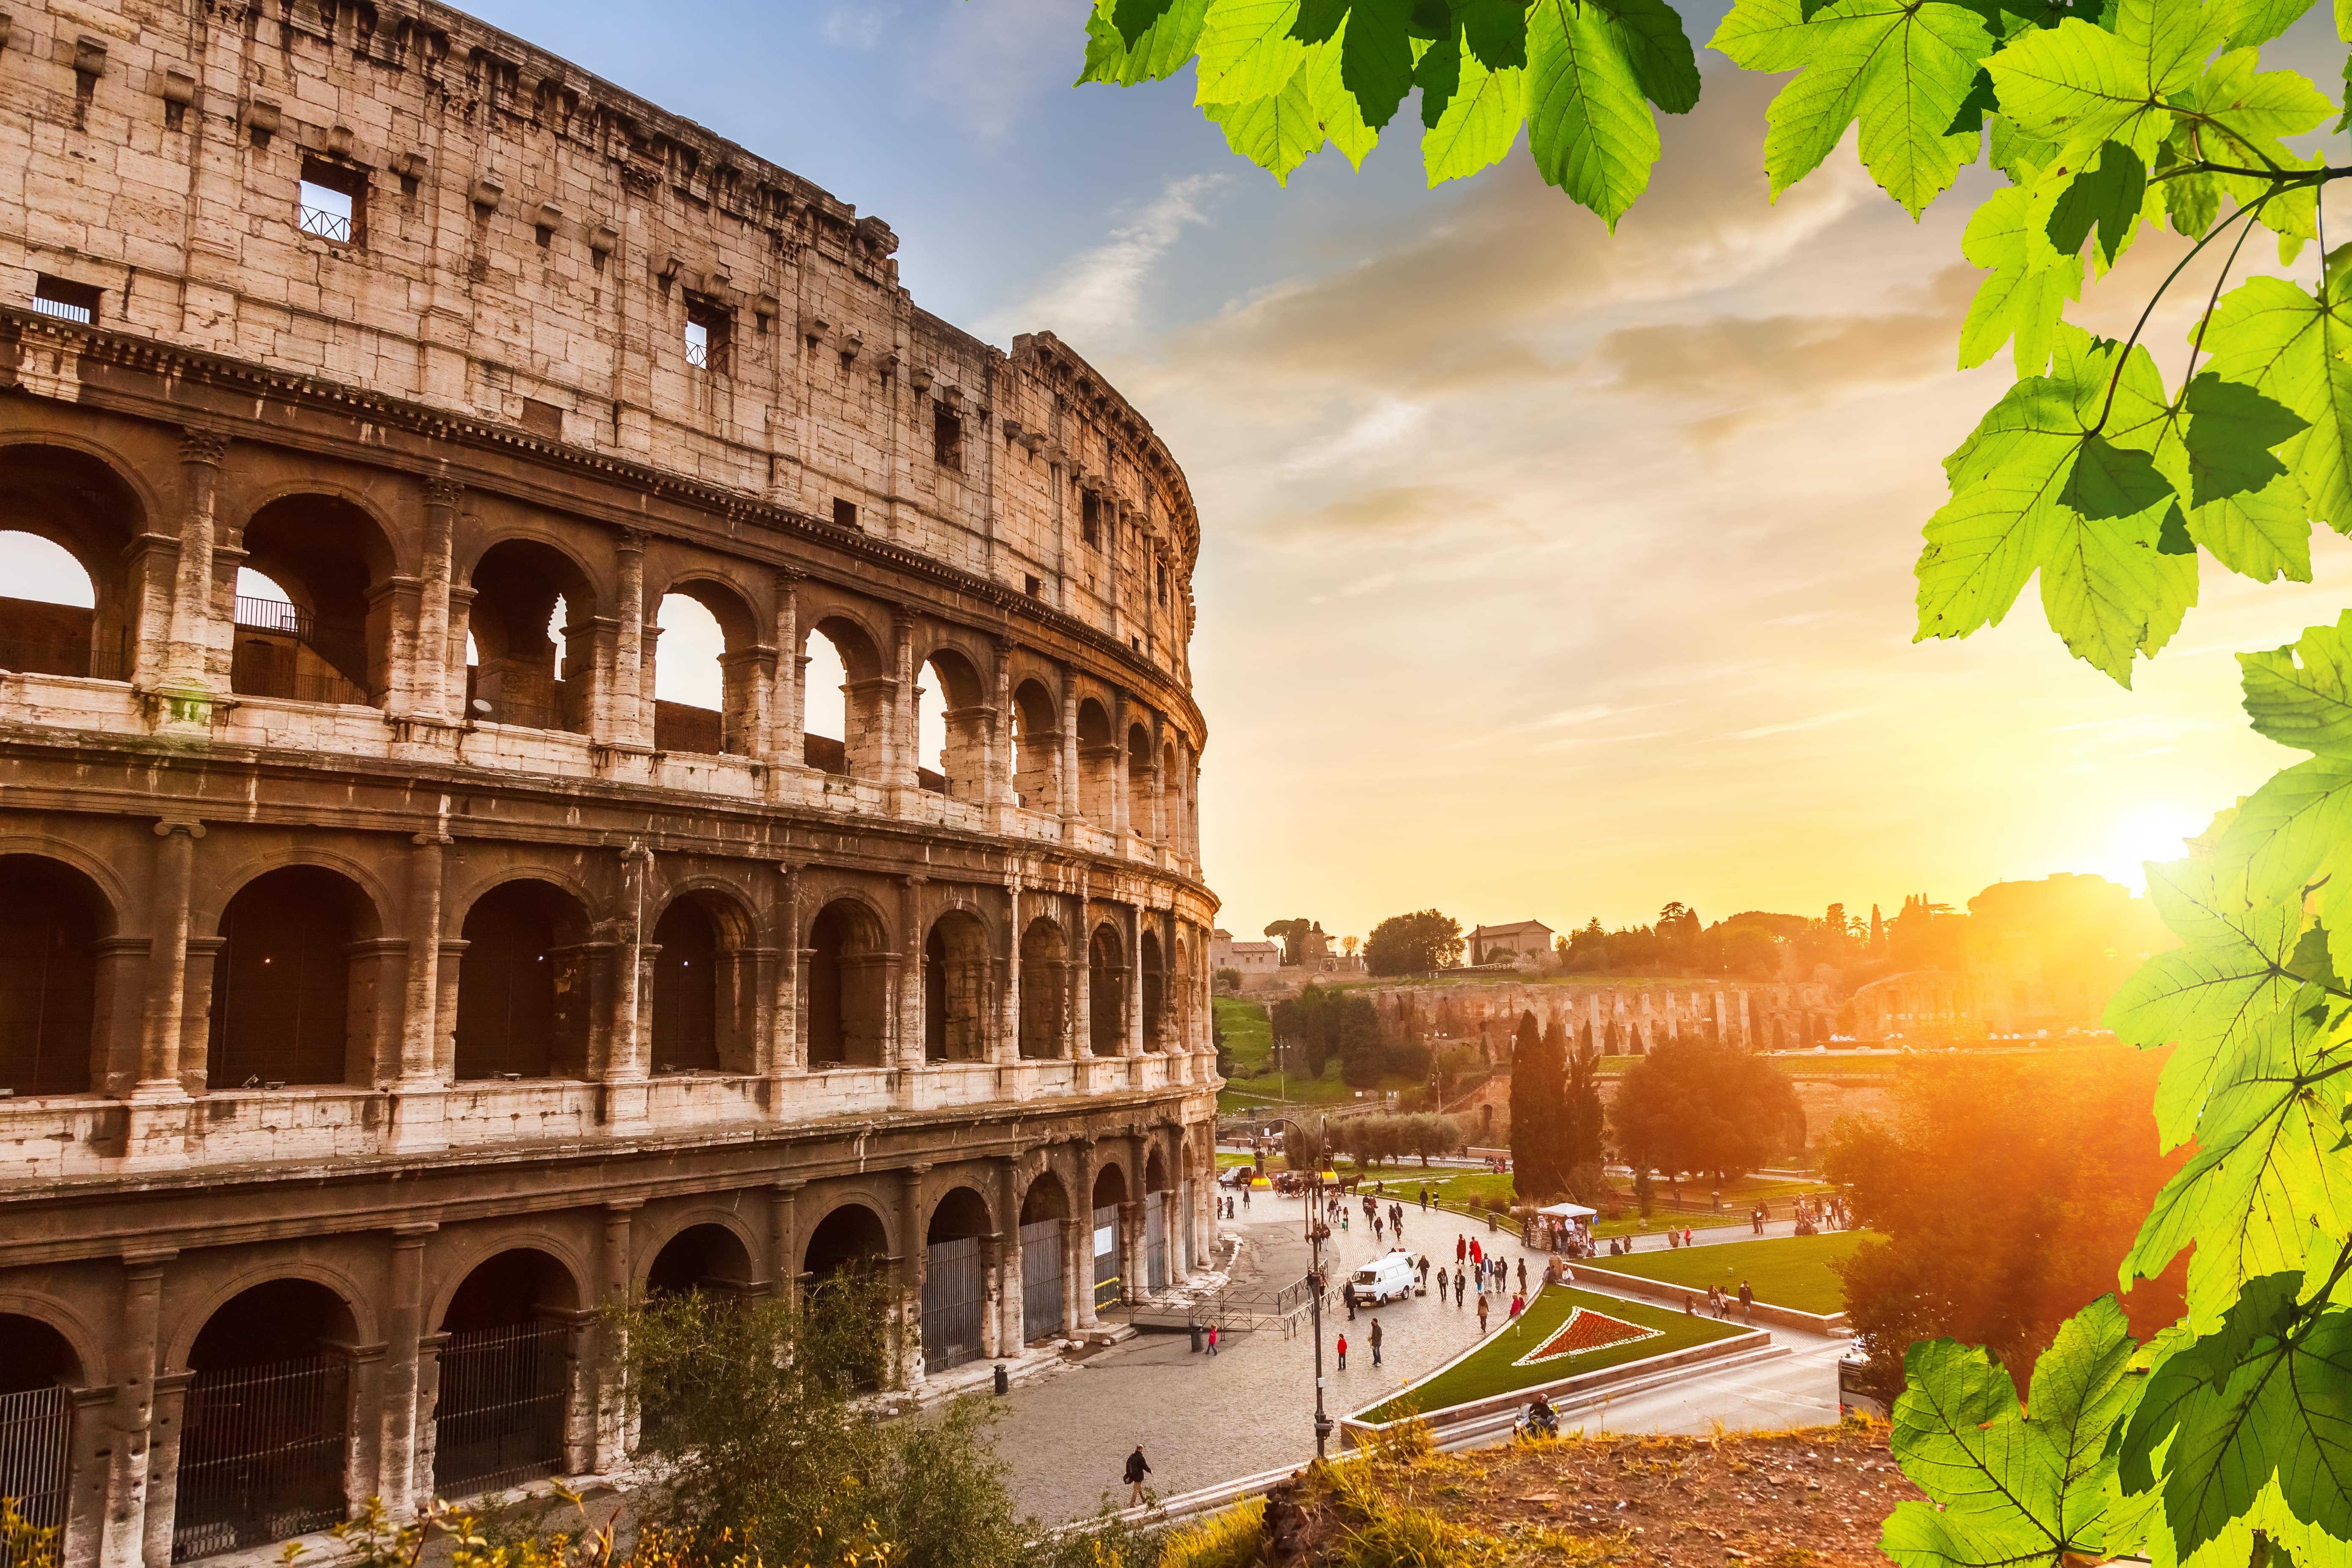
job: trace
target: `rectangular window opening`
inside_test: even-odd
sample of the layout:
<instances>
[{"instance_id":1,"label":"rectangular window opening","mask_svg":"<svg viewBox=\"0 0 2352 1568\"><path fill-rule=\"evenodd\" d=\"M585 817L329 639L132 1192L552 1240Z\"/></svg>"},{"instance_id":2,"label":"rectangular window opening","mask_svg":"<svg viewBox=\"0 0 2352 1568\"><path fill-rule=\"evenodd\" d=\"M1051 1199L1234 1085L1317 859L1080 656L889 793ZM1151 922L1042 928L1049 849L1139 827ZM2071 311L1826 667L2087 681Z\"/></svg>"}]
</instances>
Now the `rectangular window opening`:
<instances>
[{"instance_id":1,"label":"rectangular window opening","mask_svg":"<svg viewBox=\"0 0 2352 1568\"><path fill-rule=\"evenodd\" d=\"M688 318L684 339L688 361L694 367L721 374L728 373L731 320L731 314L721 307L689 296L687 301Z\"/></svg>"},{"instance_id":2,"label":"rectangular window opening","mask_svg":"<svg viewBox=\"0 0 2352 1568\"><path fill-rule=\"evenodd\" d=\"M100 292L97 287L39 273L37 277L32 307L39 313L85 325L96 325Z\"/></svg>"},{"instance_id":3,"label":"rectangular window opening","mask_svg":"<svg viewBox=\"0 0 2352 1568\"><path fill-rule=\"evenodd\" d=\"M962 465L963 425L959 415L941 405L934 404L934 460L940 467L961 470Z\"/></svg>"},{"instance_id":4,"label":"rectangular window opening","mask_svg":"<svg viewBox=\"0 0 2352 1568\"><path fill-rule=\"evenodd\" d=\"M1043 586L1041 579L1036 574L1025 574L1025 592L1032 597L1042 597L1042 590Z\"/></svg>"},{"instance_id":5,"label":"rectangular window opening","mask_svg":"<svg viewBox=\"0 0 2352 1568\"><path fill-rule=\"evenodd\" d=\"M854 529L858 527L856 504L845 498L836 497L833 503L833 519L835 525L842 528Z\"/></svg>"},{"instance_id":6,"label":"rectangular window opening","mask_svg":"<svg viewBox=\"0 0 2352 1568\"><path fill-rule=\"evenodd\" d=\"M362 225L366 177L363 172L307 157L300 176L297 223L301 231L337 244L362 244Z\"/></svg>"},{"instance_id":7,"label":"rectangular window opening","mask_svg":"<svg viewBox=\"0 0 2352 1568\"><path fill-rule=\"evenodd\" d=\"M1101 501L1098 495L1091 491L1083 492L1082 507L1082 535L1084 542L1090 547L1100 548Z\"/></svg>"}]
</instances>

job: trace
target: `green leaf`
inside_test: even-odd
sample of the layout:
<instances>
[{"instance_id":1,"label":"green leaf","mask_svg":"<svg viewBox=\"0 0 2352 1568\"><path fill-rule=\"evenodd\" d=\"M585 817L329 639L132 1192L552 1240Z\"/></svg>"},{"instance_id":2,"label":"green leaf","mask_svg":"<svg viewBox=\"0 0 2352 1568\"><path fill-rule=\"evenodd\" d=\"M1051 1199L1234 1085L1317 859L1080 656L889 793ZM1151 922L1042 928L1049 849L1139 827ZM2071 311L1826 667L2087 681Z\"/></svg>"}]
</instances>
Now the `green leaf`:
<instances>
[{"instance_id":1,"label":"green leaf","mask_svg":"<svg viewBox=\"0 0 2352 1568\"><path fill-rule=\"evenodd\" d=\"M1432 43L1415 64L1414 83L1422 94L1421 113L1425 131L1437 127L1460 89L1465 57L1459 33L1449 33ZM1515 107L1515 120L1522 110Z\"/></svg>"},{"instance_id":2,"label":"green leaf","mask_svg":"<svg viewBox=\"0 0 2352 1568\"><path fill-rule=\"evenodd\" d=\"M1377 142L1379 131L1364 122L1357 99L1344 87L1341 47L1335 42L1317 47L1302 74L1310 110L1324 135L1358 168Z\"/></svg>"},{"instance_id":3,"label":"green leaf","mask_svg":"<svg viewBox=\"0 0 2352 1568\"><path fill-rule=\"evenodd\" d=\"M2105 1543L2103 1492L2114 1465L2108 1438L2126 1407L2132 1342L2114 1297L2102 1297L2066 1322L2033 1370L2030 1416L2019 1408L2011 1378L1987 1353L1948 1339L1916 1343L1906 1355L1906 1392L1895 1401L1891 1448L1904 1471L1932 1500L1900 1503L1885 1526L1881 1550L1903 1568L1972 1568L2043 1563L2058 1568L2069 1554L2097 1555Z\"/></svg>"},{"instance_id":4,"label":"green leaf","mask_svg":"<svg viewBox=\"0 0 2352 1568\"><path fill-rule=\"evenodd\" d=\"M1524 107L1523 72L1516 68L1490 70L1474 55L1461 59L1461 84L1435 124L1423 131L1422 149L1429 185L1474 174L1507 157L1517 136Z\"/></svg>"},{"instance_id":5,"label":"green leaf","mask_svg":"<svg viewBox=\"0 0 2352 1568\"><path fill-rule=\"evenodd\" d=\"M1701 89L1695 52L1678 13L1662 0L1581 0L1587 6L1596 6L1610 17L1641 90L1653 105L1665 113L1685 114L1696 105Z\"/></svg>"},{"instance_id":6,"label":"green leaf","mask_svg":"<svg viewBox=\"0 0 2352 1568\"><path fill-rule=\"evenodd\" d=\"M2046 226L2053 248L2068 256L2078 252L2095 226L2098 232L2100 251L2110 267L2136 227L2147 193L2146 166L2136 153L2121 144L2110 142L2101 148L2097 165L2070 178L2055 200Z\"/></svg>"},{"instance_id":7,"label":"green leaf","mask_svg":"<svg viewBox=\"0 0 2352 1568\"><path fill-rule=\"evenodd\" d=\"M2018 375L2040 375L2048 365L2054 333L2066 303L2079 298L2084 268L2079 256L2060 254L2050 242L2047 223L2029 190L2011 187L1994 192L1971 215L1962 240L1963 254L1974 266L1991 270L1973 299L1960 335L1959 363L1964 370L1983 362L2013 337Z\"/></svg>"},{"instance_id":8,"label":"green leaf","mask_svg":"<svg viewBox=\"0 0 2352 1568\"><path fill-rule=\"evenodd\" d=\"M2059 144L2063 166L2084 168L2102 144L2113 141L2128 146L2146 162L2153 161L2174 120L2166 99L2193 85L2220 36L2219 25L2201 6L2183 0L2120 0L2114 32L2074 18L2015 40L1989 62L2003 111L2028 136Z\"/></svg>"},{"instance_id":9,"label":"green leaf","mask_svg":"<svg viewBox=\"0 0 2352 1568\"><path fill-rule=\"evenodd\" d=\"M1298 0L1212 0L1199 34L1195 102L1202 105L1243 104L1273 99L1284 93L1305 61L1307 47L1291 33L1298 18Z\"/></svg>"},{"instance_id":10,"label":"green leaf","mask_svg":"<svg viewBox=\"0 0 2352 1568\"><path fill-rule=\"evenodd\" d=\"M1211 103L1202 106L1203 115L1222 127L1232 151L1271 172L1284 185L1290 172L1325 144L1325 133L1307 89L1314 68L1313 62L1302 62L1281 92L1270 98L1238 103Z\"/></svg>"},{"instance_id":11,"label":"green leaf","mask_svg":"<svg viewBox=\"0 0 2352 1568\"><path fill-rule=\"evenodd\" d=\"M1661 148L1654 122L1631 59L1635 43L1598 0L1538 0L1531 14L1528 38L1530 60L1524 84L1529 149L1544 178L1602 217L1612 232L1616 222L1643 190Z\"/></svg>"},{"instance_id":12,"label":"green leaf","mask_svg":"<svg viewBox=\"0 0 2352 1568\"><path fill-rule=\"evenodd\" d=\"M1933 0L1903 6L1885 0L1838 0L1806 16L1797 0L1738 0L1710 43L1749 70L1801 72L1778 94L1769 111L1765 160L1774 198L1819 165L1853 123L1860 122L1859 154L1877 183L1915 216L1949 184L1981 145L1977 133L1952 133L1980 64L1995 45L1983 16L1971 7Z\"/></svg>"},{"instance_id":13,"label":"green leaf","mask_svg":"<svg viewBox=\"0 0 2352 1568\"><path fill-rule=\"evenodd\" d=\"M1210 0L1168 0L1147 26L1131 40L1120 32L1114 16L1131 0L1097 0L1087 20L1088 47L1077 83L1104 82L1125 86L1164 78L1175 73L1192 57Z\"/></svg>"},{"instance_id":14,"label":"green leaf","mask_svg":"<svg viewBox=\"0 0 2352 1568\"><path fill-rule=\"evenodd\" d=\"M2311 0L2221 0L2217 8L2221 22L2227 30L2221 47L2233 50L2252 47L2278 37L2310 7Z\"/></svg>"},{"instance_id":15,"label":"green leaf","mask_svg":"<svg viewBox=\"0 0 2352 1568\"><path fill-rule=\"evenodd\" d=\"M2153 447L2157 464L2179 494L2192 498L2186 520L2189 537L2229 568L2261 581L2282 576L2308 581L2310 526L2300 486L2269 451L2305 428L2300 417L2242 383L2224 381L2210 371L2197 375L2164 417L2162 432Z\"/></svg>"},{"instance_id":16,"label":"green leaf","mask_svg":"<svg viewBox=\"0 0 2352 1568\"><path fill-rule=\"evenodd\" d=\"M2264 1531L2300 1561L2341 1561L2343 1542L2352 1538L2352 1412L2345 1394L2352 1385L2352 1314L2339 1310L2307 1314L2296 1309L2300 1270L2266 1277L2251 1284L2219 1327L2156 1365L2121 1437L2118 1479L2125 1494L2160 1493L2165 1556L2187 1563L2248 1561L2240 1544L2249 1528Z\"/></svg>"},{"instance_id":17,"label":"green leaf","mask_svg":"<svg viewBox=\"0 0 2352 1568\"><path fill-rule=\"evenodd\" d=\"M1353 98L1362 122L1376 131L1388 124L1412 84L1415 61L1406 30L1410 0L1354 0L1339 38L1340 79Z\"/></svg>"},{"instance_id":18,"label":"green leaf","mask_svg":"<svg viewBox=\"0 0 2352 1568\"><path fill-rule=\"evenodd\" d=\"M1468 53L1490 71L1525 68L1527 61L1528 7L1523 0L1453 0L1454 12L1461 24L1461 36Z\"/></svg>"},{"instance_id":19,"label":"green leaf","mask_svg":"<svg viewBox=\"0 0 2352 1568\"><path fill-rule=\"evenodd\" d=\"M2297 643L2276 650L2238 655L2243 673L2244 705L2256 732L2280 744L2315 755L2352 759L2352 611L2346 611L2336 625L2308 628Z\"/></svg>"},{"instance_id":20,"label":"green leaf","mask_svg":"<svg viewBox=\"0 0 2352 1568\"><path fill-rule=\"evenodd\" d=\"M2221 299L2205 331L2205 347L2213 355L2211 369L2221 379L2247 385L2304 420L2309 428L2279 444L2278 454L2306 494L2311 515L2343 530L2352 529L2352 280L2342 268L2331 267L2324 294L2314 294L2277 277L2253 277Z\"/></svg>"},{"instance_id":21,"label":"green leaf","mask_svg":"<svg viewBox=\"0 0 2352 1568\"><path fill-rule=\"evenodd\" d=\"M2134 653L2152 653L2170 638L2197 593L2195 558L2161 554L2158 537L2174 496L2147 451L2120 445L2098 428L2120 349L2063 324L2055 329L2053 374L2018 382L1947 463L1954 497L1926 526L1927 546L1917 562L1919 638L1960 636L2001 621L2029 578L2040 571L2044 613L2072 651L2128 685ZM2144 347L2125 361L2115 401L2118 431L2153 423L2165 408L2160 380Z\"/></svg>"}]
</instances>

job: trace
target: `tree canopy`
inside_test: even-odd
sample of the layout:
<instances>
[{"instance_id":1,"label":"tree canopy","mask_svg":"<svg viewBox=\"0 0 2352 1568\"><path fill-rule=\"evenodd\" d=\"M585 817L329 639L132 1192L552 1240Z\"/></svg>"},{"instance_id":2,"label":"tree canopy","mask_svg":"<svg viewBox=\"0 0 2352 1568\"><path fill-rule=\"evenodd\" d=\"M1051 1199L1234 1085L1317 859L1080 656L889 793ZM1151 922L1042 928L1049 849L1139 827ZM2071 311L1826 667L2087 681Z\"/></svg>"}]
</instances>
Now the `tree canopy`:
<instances>
[{"instance_id":1,"label":"tree canopy","mask_svg":"<svg viewBox=\"0 0 2352 1568\"><path fill-rule=\"evenodd\" d=\"M1461 960L1465 946L1460 923L1433 908L1384 919L1373 928L1363 947L1367 968L1373 975L1399 976L1430 972L1456 966Z\"/></svg>"},{"instance_id":2,"label":"tree canopy","mask_svg":"<svg viewBox=\"0 0 2352 1568\"><path fill-rule=\"evenodd\" d=\"M1516 1189L1526 1197L1549 1199L1563 1190L1565 1172L1559 1155L1564 1127L1565 1065L1560 1028L1557 1022L1540 1030L1533 1012L1523 1012L1517 1028L1512 1052L1509 1096L1509 1137Z\"/></svg>"},{"instance_id":3,"label":"tree canopy","mask_svg":"<svg viewBox=\"0 0 2352 1568\"><path fill-rule=\"evenodd\" d=\"M1777 1064L1736 1044L1689 1037L1661 1042L1632 1066L1621 1081L1611 1120L1617 1148L1627 1163L1672 1174L1711 1173L1723 1179L1758 1168L1772 1157L1801 1149L1805 1126L1793 1085Z\"/></svg>"}]
</instances>

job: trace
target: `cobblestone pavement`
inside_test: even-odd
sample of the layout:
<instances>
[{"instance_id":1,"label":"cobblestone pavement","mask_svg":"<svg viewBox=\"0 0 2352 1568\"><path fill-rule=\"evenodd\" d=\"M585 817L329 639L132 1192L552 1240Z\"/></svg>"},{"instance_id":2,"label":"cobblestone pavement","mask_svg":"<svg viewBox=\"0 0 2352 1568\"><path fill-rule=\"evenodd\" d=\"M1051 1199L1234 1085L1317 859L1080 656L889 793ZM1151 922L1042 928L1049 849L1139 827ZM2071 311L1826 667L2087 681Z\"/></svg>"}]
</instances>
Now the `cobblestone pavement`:
<instances>
[{"instance_id":1,"label":"cobblestone pavement","mask_svg":"<svg viewBox=\"0 0 2352 1568\"><path fill-rule=\"evenodd\" d=\"M1108 1492L1127 1500L1118 1479L1125 1456L1139 1441L1152 1468L1151 1488L1165 1497L1306 1459L1313 1454L1314 1344L1303 1323L1295 1338L1272 1329L1230 1335L1221 1355L1193 1354L1186 1334L1146 1333L992 1402L1002 1416L993 1430L1020 1507L1044 1520L1059 1520L1094 1512ZM1327 1410L1335 1421L1441 1365L1478 1340L1475 1293L1459 1308L1439 1304L1433 1287L1430 1295L1360 1312L1354 1323L1336 1306L1323 1322ZM1733 1426L1779 1426L1834 1416L1836 1341L1818 1341L1796 1357L1711 1383L1630 1400L1605 1418L1612 1429L1696 1430L1716 1416ZM1221 1223L1221 1232L1244 1241L1237 1273L1255 1271L1272 1287L1297 1281L1308 1268L1302 1200L1259 1194L1243 1218ZM1451 1270L1455 1237L1475 1235L1514 1266L1526 1256L1532 1283L1544 1259L1521 1248L1514 1236L1455 1215L1408 1207L1404 1242ZM1334 1280L1378 1252L1359 1207L1327 1255ZM1376 1316L1383 1330L1382 1364L1375 1368L1365 1336ZM1347 1371L1338 1371L1332 1346L1343 1331L1351 1346ZM1751 1239L1743 1223L1717 1231L1716 1240ZM1492 1302L1495 1329L1503 1326L1508 1294Z\"/></svg>"}]
</instances>

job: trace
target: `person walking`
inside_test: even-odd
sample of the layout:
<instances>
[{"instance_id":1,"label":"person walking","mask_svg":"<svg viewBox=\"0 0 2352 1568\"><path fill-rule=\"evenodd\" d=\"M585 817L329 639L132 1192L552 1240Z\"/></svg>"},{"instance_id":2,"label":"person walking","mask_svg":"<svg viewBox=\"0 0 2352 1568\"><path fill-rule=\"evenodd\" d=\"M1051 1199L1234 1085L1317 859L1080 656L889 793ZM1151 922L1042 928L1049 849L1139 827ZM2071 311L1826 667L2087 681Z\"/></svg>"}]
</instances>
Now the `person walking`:
<instances>
[{"instance_id":1,"label":"person walking","mask_svg":"<svg viewBox=\"0 0 2352 1568\"><path fill-rule=\"evenodd\" d=\"M1470 1240L1470 1257L1473 1263L1484 1267L1485 1256L1481 1243L1475 1237Z\"/></svg>"},{"instance_id":2,"label":"person walking","mask_svg":"<svg viewBox=\"0 0 2352 1568\"><path fill-rule=\"evenodd\" d=\"M1454 1278L1454 1303L1458 1311L1462 1307L1466 1289L1467 1280L1466 1270L1457 1270Z\"/></svg>"},{"instance_id":3,"label":"person walking","mask_svg":"<svg viewBox=\"0 0 2352 1568\"><path fill-rule=\"evenodd\" d=\"M1463 1262L1467 1258L1467 1242L1463 1233L1457 1233L1456 1249L1456 1264Z\"/></svg>"},{"instance_id":4,"label":"person walking","mask_svg":"<svg viewBox=\"0 0 2352 1568\"><path fill-rule=\"evenodd\" d=\"M1424 1183L1419 1189L1419 1202L1422 1211L1426 1213L1430 1206L1430 1194L1427 1186Z\"/></svg>"},{"instance_id":5,"label":"person walking","mask_svg":"<svg viewBox=\"0 0 2352 1568\"><path fill-rule=\"evenodd\" d=\"M1528 1270L1526 1260L1523 1256L1517 1262L1517 1272L1519 1292L1523 1295L1528 1291Z\"/></svg>"},{"instance_id":6,"label":"person walking","mask_svg":"<svg viewBox=\"0 0 2352 1568\"><path fill-rule=\"evenodd\" d=\"M1754 1296L1748 1282L1743 1280L1739 1287L1738 1293L1745 1321L1752 1325Z\"/></svg>"},{"instance_id":7,"label":"person walking","mask_svg":"<svg viewBox=\"0 0 2352 1568\"><path fill-rule=\"evenodd\" d=\"M1376 1317L1371 1320L1367 1337L1373 1355L1373 1364L1376 1367L1382 1364L1382 1354L1381 1351L1383 1335L1381 1328Z\"/></svg>"},{"instance_id":8,"label":"person walking","mask_svg":"<svg viewBox=\"0 0 2352 1568\"><path fill-rule=\"evenodd\" d=\"M1219 1327L1213 1322L1208 1328L1206 1344L1207 1355L1215 1356L1219 1354Z\"/></svg>"},{"instance_id":9,"label":"person walking","mask_svg":"<svg viewBox=\"0 0 2352 1568\"><path fill-rule=\"evenodd\" d=\"M1349 1321L1354 1321L1358 1301L1351 1280L1343 1284L1342 1296L1342 1303L1347 1312Z\"/></svg>"},{"instance_id":10,"label":"person walking","mask_svg":"<svg viewBox=\"0 0 2352 1568\"><path fill-rule=\"evenodd\" d=\"M1127 1459L1125 1467L1125 1478L1130 1486L1130 1506L1140 1506L1144 1500L1144 1478L1152 1472L1139 1441Z\"/></svg>"},{"instance_id":11,"label":"person walking","mask_svg":"<svg viewBox=\"0 0 2352 1568\"><path fill-rule=\"evenodd\" d=\"M1442 1303L1446 1298L1449 1291L1449 1279L1447 1270L1441 1266L1437 1271L1436 1295ZM1424 1273L1426 1269L1426 1263L1424 1260Z\"/></svg>"},{"instance_id":12,"label":"person walking","mask_svg":"<svg viewBox=\"0 0 2352 1568\"><path fill-rule=\"evenodd\" d=\"M1430 1270L1430 1262L1426 1255L1423 1255L1419 1260L1417 1271L1421 1287L1425 1294L1427 1287Z\"/></svg>"},{"instance_id":13,"label":"person walking","mask_svg":"<svg viewBox=\"0 0 2352 1568\"><path fill-rule=\"evenodd\" d=\"M1477 1301L1476 1310L1478 1321L1479 1332L1482 1336L1487 1332L1489 1311L1488 1300L1482 1290Z\"/></svg>"},{"instance_id":14,"label":"person walking","mask_svg":"<svg viewBox=\"0 0 2352 1568\"><path fill-rule=\"evenodd\" d=\"M1520 1294L1514 1294L1508 1305L1508 1317L1515 1323L1522 1314L1525 1309L1524 1296Z\"/></svg>"},{"instance_id":15,"label":"person walking","mask_svg":"<svg viewBox=\"0 0 2352 1568\"><path fill-rule=\"evenodd\" d=\"M1346 1335L1342 1333L1338 1335L1336 1345L1337 1371L1346 1371L1348 1349L1348 1343Z\"/></svg>"}]
</instances>

